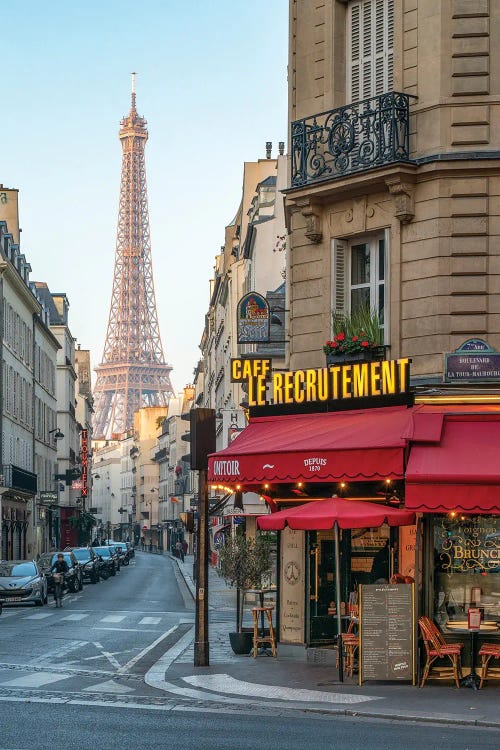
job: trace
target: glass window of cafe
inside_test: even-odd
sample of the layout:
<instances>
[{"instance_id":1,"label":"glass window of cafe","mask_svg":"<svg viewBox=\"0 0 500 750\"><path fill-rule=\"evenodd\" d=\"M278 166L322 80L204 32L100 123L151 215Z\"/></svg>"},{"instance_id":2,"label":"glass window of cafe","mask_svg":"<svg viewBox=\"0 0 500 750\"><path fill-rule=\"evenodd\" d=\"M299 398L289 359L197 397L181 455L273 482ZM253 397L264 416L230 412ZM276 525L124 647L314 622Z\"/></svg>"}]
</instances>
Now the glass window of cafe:
<instances>
[{"instance_id":1,"label":"glass window of cafe","mask_svg":"<svg viewBox=\"0 0 500 750\"><path fill-rule=\"evenodd\" d=\"M434 619L446 633L448 622L466 621L469 607L479 607L484 620L500 623L500 516L485 515L467 516L458 513L434 517L432 531L434 550Z\"/></svg>"}]
</instances>

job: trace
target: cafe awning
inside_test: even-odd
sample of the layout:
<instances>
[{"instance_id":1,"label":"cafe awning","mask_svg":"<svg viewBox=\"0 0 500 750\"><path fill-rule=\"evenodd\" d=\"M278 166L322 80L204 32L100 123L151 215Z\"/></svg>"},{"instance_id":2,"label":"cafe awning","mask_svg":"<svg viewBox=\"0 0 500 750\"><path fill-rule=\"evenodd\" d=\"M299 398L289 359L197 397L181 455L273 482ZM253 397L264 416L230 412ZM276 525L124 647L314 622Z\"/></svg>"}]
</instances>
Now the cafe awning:
<instances>
[{"instance_id":1,"label":"cafe awning","mask_svg":"<svg viewBox=\"0 0 500 750\"><path fill-rule=\"evenodd\" d=\"M306 503L297 507L288 508L270 515L258 516L257 525L260 530L283 530L286 526L295 530L323 530L332 529L336 524L343 529L368 528L376 528L386 523L391 526L403 526L415 523L415 516L413 512L366 501L353 500L345 498L327 498Z\"/></svg>"},{"instance_id":2,"label":"cafe awning","mask_svg":"<svg viewBox=\"0 0 500 750\"><path fill-rule=\"evenodd\" d=\"M388 479L400 479L404 477L404 452L412 427L412 410L404 406L363 410L255 418L228 447L209 457L208 478L210 482L239 482L249 484L268 482L282 483L300 481L308 482L373 481Z\"/></svg>"},{"instance_id":3,"label":"cafe awning","mask_svg":"<svg viewBox=\"0 0 500 750\"><path fill-rule=\"evenodd\" d=\"M406 473L406 483L405 504L408 509L424 512L500 513L500 413L474 413L464 409L464 413L443 412L442 417L442 429L437 432L434 440L412 445Z\"/></svg>"}]
</instances>

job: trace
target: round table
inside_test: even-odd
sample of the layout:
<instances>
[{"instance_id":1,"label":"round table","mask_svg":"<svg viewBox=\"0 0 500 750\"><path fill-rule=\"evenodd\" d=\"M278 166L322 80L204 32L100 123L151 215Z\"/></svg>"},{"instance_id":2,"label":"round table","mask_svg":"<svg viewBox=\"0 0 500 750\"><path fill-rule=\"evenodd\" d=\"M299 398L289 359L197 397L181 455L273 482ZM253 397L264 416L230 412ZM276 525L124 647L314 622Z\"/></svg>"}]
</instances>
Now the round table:
<instances>
[{"instance_id":1,"label":"round table","mask_svg":"<svg viewBox=\"0 0 500 750\"><path fill-rule=\"evenodd\" d=\"M469 687L474 690L479 690L480 678L476 671L476 639L478 633L489 633L498 632L498 624L494 621L485 621L481 623L479 630L472 630L467 627L467 621L449 621L446 625L447 631L462 633L468 633L471 637L471 647L470 651L471 659L471 672L460 680L460 687Z\"/></svg>"}]
</instances>

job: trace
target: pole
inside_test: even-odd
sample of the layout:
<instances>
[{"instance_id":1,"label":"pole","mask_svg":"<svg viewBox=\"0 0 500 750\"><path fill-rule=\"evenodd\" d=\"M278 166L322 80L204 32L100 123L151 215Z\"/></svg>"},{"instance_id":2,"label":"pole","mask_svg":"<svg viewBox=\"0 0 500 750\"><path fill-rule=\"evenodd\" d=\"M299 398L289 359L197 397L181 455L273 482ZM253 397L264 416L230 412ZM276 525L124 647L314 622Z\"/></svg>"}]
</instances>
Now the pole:
<instances>
[{"instance_id":1,"label":"pole","mask_svg":"<svg viewBox=\"0 0 500 750\"><path fill-rule=\"evenodd\" d=\"M340 570L340 556L339 533L338 523L335 521L334 529L335 551L335 570L336 592L337 627L338 631L338 653L339 675L339 681L343 683L343 659L342 636L342 620L340 603L341 605L341 596L340 585L341 581Z\"/></svg>"},{"instance_id":2,"label":"pole","mask_svg":"<svg viewBox=\"0 0 500 750\"><path fill-rule=\"evenodd\" d=\"M209 666L209 633L208 610L208 553L209 549L208 522L208 489L206 479L206 469L201 469L199 473L199 495L198 518L197 550L196 559L196 601L195 624L194 666Z\"/></svg>"}]
</instances>

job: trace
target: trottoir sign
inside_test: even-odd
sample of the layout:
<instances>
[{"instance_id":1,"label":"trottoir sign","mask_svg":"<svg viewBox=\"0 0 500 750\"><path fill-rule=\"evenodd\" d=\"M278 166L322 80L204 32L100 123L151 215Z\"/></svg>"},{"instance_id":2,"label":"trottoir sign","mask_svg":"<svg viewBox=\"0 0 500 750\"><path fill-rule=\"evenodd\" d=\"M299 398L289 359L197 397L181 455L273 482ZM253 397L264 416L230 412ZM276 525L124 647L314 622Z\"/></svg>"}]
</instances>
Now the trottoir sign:
<instances>
[{"instance_id":1,"label":"trottoir sign","mask_svg":"<svg viewBox=\"0 0 500 750\"><path fill-rule=\"evenodd\" d=\"M500 353L491 348L484 340L476 338L465 341L454 353L445 355L445 371L444 376L445 382L474 382L483 381L488 382L500 380Z\"/></svg>"}]
</instances>

